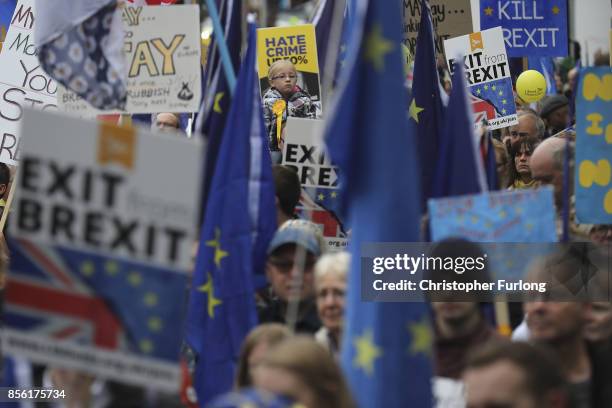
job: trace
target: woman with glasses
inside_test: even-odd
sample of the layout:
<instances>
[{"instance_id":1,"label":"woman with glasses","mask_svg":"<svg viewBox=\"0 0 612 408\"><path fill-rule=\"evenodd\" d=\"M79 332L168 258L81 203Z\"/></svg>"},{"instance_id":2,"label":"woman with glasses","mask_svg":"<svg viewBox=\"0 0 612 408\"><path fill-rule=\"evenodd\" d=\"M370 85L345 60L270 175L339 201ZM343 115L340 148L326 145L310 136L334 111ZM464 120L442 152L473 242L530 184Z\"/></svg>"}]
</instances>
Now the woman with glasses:
<instances>
[{"instance_id":1,"label":"woman with glasses","mask_svg":"<svg viewBox=\"0 0 612 408\"><path fill-rule=\"evenodd\" d=\"M316 111L309 94L297 85L297 72L295 67L291 61L287 60L278 60L269 67L268 78L270 86L263 95L263 105L265 125L269 136L269 145L270 149L273 153L273 159L280 161L280 152L282 151L284 138L282 131L288 116L304 118L315 118Z\"/></svg>"}]
</instances>

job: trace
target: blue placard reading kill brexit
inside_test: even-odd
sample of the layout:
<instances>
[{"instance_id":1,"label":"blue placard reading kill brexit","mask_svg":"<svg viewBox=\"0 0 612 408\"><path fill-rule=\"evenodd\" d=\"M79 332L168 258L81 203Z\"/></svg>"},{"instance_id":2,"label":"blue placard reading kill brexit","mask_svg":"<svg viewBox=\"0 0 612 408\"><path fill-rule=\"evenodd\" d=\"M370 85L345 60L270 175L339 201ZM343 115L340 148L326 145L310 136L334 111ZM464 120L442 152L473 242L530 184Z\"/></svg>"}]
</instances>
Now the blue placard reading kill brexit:
<instances>
[{"instance_id":1,"label":"blue placard reading kill brexit","mask_svg":"<svg viewBox=\"0 0 612 408\"><path fill-rule=\"evenodd\" d=\"M612 67L596 67L581 70L576 103L576 165L575 186L577 219L580 223L597 224L612 224L612 110L609 105L612 98Z\"/></svg>"},{"instance_id":2,"label":"blue placard reading kill brexit","mask_svg":"<svg viewBox=\"0 0 612 408\"><path fill-rule=\"evenodd\" d=\"M481 30L487 29L498 26L502 26L505 43L509 57L544 56L559 57L568 55L567 8L567 0L480 0Z\"/></svg>"},{"instance_id":3,"label":"blue placard reading kill brexit","mask_svg":"<svg viewBox=\"0 0 612 408\"><path fill-rule=\"evenodd\" d=\"M511 242L518 243L541 242L556 242L557 238L555 226L555 212L553 202L552 187L504 192L499 192L429 200L428 205L429 209L432 241L436 241L450 237L462 237L475 242Z\"/></svg>"}]
</instances>

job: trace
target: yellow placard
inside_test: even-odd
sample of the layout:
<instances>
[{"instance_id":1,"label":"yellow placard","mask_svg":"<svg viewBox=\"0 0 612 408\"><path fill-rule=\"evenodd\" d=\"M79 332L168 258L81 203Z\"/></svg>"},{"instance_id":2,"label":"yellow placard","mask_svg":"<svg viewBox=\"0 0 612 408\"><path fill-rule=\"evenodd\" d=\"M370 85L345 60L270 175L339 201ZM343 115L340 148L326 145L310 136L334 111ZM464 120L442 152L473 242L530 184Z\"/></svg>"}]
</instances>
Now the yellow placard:
<instances>
[{"instance_id":1,"label":"yellow placard","mask_svg":"<svg viewBox=\"0 0 612 408\"><path fill-rule=\"evenodd\" d=\"M319 74L316 40L314 26L310 24L296 26L267 28L258 29L257 34L258 66L259 78L267 77L268 69L273 62L280 59L290 59L296 67L298 71Z\"/></svg>"},{"instance_id":2,"label":"yellow placard","mask_svg":"<svg viewBox=\"0 0 612 408\"><path fill-rule=\"evenodd\" d=\"M320 117L322 113L320 80L315 31L312 24L294 26L257 29L258 74L260 83L260 90L263 95L270 86L268 79L269 66L277 60L288 59L294 64L298 73L297 85L310 96L316 110L316 118Z\"/></svg>"}]
</instances>

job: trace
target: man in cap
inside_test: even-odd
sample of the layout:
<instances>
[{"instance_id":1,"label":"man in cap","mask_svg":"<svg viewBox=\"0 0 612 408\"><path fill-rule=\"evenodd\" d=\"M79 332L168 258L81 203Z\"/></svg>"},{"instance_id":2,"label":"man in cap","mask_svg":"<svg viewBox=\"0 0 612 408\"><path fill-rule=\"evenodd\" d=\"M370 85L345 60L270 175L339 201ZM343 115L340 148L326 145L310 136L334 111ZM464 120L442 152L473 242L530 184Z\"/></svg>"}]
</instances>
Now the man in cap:
<instances>
[{"instance_id":1,"label":"man in cap","mask_svg":"<svg viewBox=\"0 0 612 408\"><path fill-rule=\"evenodd\" d=\"M324 243L321 233L316 224L305 220L296 219L285 222L276 232L268 248L268 256L266 264L266 276L270 285L270 298L259 306L259 318L261 323L272 322L294 325L297 332L314 333L320 328L321 324L317 313L314 288L314 265L324 251Z\"/></svg>"},{"instance_id":2,"label":"man in cap","mask_svg":"<svg viewBox=\"0 0 612 408\"><path fill-rule=\"evenodd\" d=\"M554 95L546 97L543 101L540 116L546 125L546 137L552 136L560 132L568 126L569 120L569 100L564 95Z\"/></svg>"}]
</instances>

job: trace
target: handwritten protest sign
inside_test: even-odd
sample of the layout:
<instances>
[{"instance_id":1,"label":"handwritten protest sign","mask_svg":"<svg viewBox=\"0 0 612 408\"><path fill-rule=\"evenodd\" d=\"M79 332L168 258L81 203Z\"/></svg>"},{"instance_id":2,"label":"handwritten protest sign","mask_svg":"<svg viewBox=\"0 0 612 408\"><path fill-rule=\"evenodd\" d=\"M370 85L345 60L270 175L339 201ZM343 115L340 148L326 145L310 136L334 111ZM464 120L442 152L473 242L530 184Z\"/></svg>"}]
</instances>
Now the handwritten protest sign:
<instances>
[{"instance_id":1,"label":"handwritten protest sign","mask_svg":"<svg viewBox=\"0 0 612 408\"><path fill-rule=\"evenodd\" d=\"M24 116L22 152L18 187L11 218L11 231L18 239L11 241L12 260L6 291L7 320L3 329L3 353L24 355L33 361L70 368L113 379L170 390L178 389L180 373L178 362L181 339L181 316L197 216L197 183L189 184L198 169L202 153L197 141L163 135L27 110Z\"/></svg>"},{"instance_id":2,"label":"handwritten protest sign","mask_svg":"<svg viewBox=\"0 0 612 408\"><path fill-rule=\"evenodd\" d=\"M431 220L431 227L432 239L436 241L447 237L460 236L477 242L557 242L555 225L552 189L548 187L535 190L528 190L505 192L498 192L449 198L429 200L428 204Z\"/></svg>"},{"instance_id":3,"label":"handwritten protest sign","mask_svg":"<svg viewBox=\"0 0 612 408\"><path fill-rule=\"evenodd\" d=\"M465 69L470 99L474 115L474 125L476 126L486 121L490 130L511 126L518 123L513 93L511 75L502 35L501 27L495 28L447 40L444 43L450 71L454 72L455 64L463 62Z\"/></svg>"},{"instance_id":4,"label":"handwritten protest sign","mask_svg":"<svg viewBox=\"0 0 612 408\"><path fill-rule=\"evenodd\" d=\"M576 169L575 186L577 219L582 223L605 224L612 224L612 112L610 108L610 102L612 98L612 69L608 67L584 68L580 74L580 79L576 101Z\"/></svg>"},{"instance_id":5,"label":"handwritten protest sign","mask_svg":"<svg viewBox=\"0 0 612 408\"><path fill-rule=\"evenodd\" d=\"M20 0L16 6L0 57L0 162L10 165L17 165L19 150L19 124L23 115L23 108L34 108L44 110L57 110L56 101L57 83L46 74L40 66L37 56L37 48L34 42L34 27L36 16L33 0Z\"/></svg>"},{"instance_id":6,"label":"handwritten protest sign","mask_svg":"<svg viewBox=\"0 0 612 408\"><path fill-rule=\"evenodd\" d=\"M128 92L126 113L185 112L198 112L201 90L201 74L200 70L201 52L201 42L199 26L199 9L197 5L176 5L171 7L124 7L122 12L123 22L126 33L124 48L127 66L127 86ZM101 111L94 108L73 92L60 86L58 101L60 110L84 116L91 117L101 113L121 113L117 111Z\"/></svg>"},{"instance_id":7,"label":"handwritten protest sign","mask_svg":"<svg viewBox=\"0 0 612 408\"><path fill-rule=\"evenodd\" d=\"M260 81L260 87L262 96L270 86L268 79L268 69L273 62L283 59L288 59L294 64L298 73L298 79L297 84L309 94L316 108L316 118L320 117L322 112L320 82L316 40L314 28L312 24L295 26L257 29L258 73Z\"/></svg>"},{"instance_id":8,"label":"handwritten protest sign","mask_svg":"<svg viewBox=\"0 0 612 408\"><path fill-rule=\"evenodd\" d=\"M473 31L470 0L430 0L429 3L431 8L432 20L436 34L435 44L437 53L439 55L443 54L443 41L453 37L469 34ZM416 48L416 44L420 23L421 13L420 9L421 5L421 0L403 0L403 8L404 36L403 41L410 51L411 55L415 56Z\"/></svg>"},{"instance_id":9,"label":"handwritten protest sign","mask_svg":"<svg viewBox=\"0 0 612 408\"><path fill-rule=\"evenodd\" d=\"M481 30L502 26L504 40L510 57L523 57L546 56L559 57L568 55L567 0L552 1L548 0L480 0L481 24Z\"/></svg>"},{"instance_id":10,"label":"handwritten protest sign","mask_svg":"<svg viewBox=\"0 0 612 408\"><path fill-rule=\"evenodd\" d=\"M302 185L302 193L298 210L300 217L311 221L319 225L329 250L345 250L348 243L346 235L339 222L336 212L339 202L338 167L331 162L322 144L322 134L324 127L324 122L320 120L305 119L288 117L282 164L295 170Z\"/></svg>"}]
</instances>

